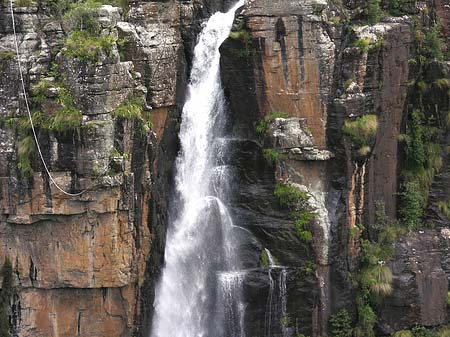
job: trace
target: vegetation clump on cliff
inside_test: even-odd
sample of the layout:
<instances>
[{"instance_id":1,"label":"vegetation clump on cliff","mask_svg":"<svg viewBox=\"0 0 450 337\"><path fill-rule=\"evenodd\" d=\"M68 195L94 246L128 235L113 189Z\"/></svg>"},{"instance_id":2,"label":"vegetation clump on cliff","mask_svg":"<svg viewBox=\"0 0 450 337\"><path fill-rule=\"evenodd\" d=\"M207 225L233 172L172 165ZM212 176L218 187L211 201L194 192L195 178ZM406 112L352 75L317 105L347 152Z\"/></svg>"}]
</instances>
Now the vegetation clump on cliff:
<instances>
[{"instance_id":1,"label":"vegetation clump on cliff","mask_svg":"<svg viewBox=\"0 0 450 337\"><path fill-rule=\"evenodd\" d=\"M429 199L429 190L434 177L442 167L442 147L443 131L447 128L447 113L448 88L446 78L442 77L435 80L430 75L438 63L443 61L445 56L443 49L444 44L441 31L441 25L437 22L426 25L421 25L416 21L415 38L415 57L409 61L411 71L414 75L409 84L409 91L408 95L410 103L407 109L407 113L405 130L399 139L404 158L405 158L401 175L402 182L399 195L399 204L398 215L402 223L409 229L415 229L422 225L423 218Z\"/></svg>"},{"instance_id":2,"label":"vegetation clump on cliff","mask_svg":"<svg viewBox=\"0 0 450 337\"><path fill-rule=\"evenodd\" d=\"M130 120L137 121L141 125L141 129L146 127L151 128L153 127L153 123L149 119L148 114L145 114L144 105L145 107L145 98L141 95L131 95L126 99L115 109L111 113L113 117L119 118L125 120Z\"/></svg>"},{"instance_id":3,"label":"vegetation clump on cliff","mask_svg":"<svg viewBox=\"0 0 450 337\"><path fill-rule=\"evenodd\" d=\"M309 230L309 226L311 223L317 216L311 208L308 202L310 197L306 192L300 191L297 187L287 184L280 183L276 184L274 194L277 199L280 206L287 209L292 210L290 216L294 222L294 226L297 236L303 243L307 244L311 242L313 238L311 231Z\"/></svg>"},{"instance_id":4,"label":"vegetation clump on cliff","mask_svg":"<svg viewBox=\"0 0 450 337\"><path fill-rule=\"evenodd\" d=\"M256 126L256 132L261 135L266 135L269 130L270 123L276 119L277 118L287 118L289 114L282 112L274 112L264 117Z\"/></svg>"},{"instance_id":5,"label":"vegetation clump on cliff","mask_svg":"<svg viewBox=\"0 0 450 337\"><path fill-rule=\"evenodd\" d=\"M248 29L244 17L238 16L236 18L231 31L229 35L229 39L236 42L241 47L237 48L233 48L233 53L239 58L248 60L253 55L255 51L253 47L253 40L251 32Z\"/></svg>"},{"instance_id":6,"label":"vegetation clump on cliff","mask_svg":"<svg viewBox=\"0 0 450 337\"><path fill-rule=\"evenodd\" d=\"M101 25L98 19L98 8L104 4L104 1L97 1L89 0L70 4L64 11L63 20L64 24L70 32L65 43L65 47L62 51L63 54L70 56L84 63L95 64L99 60L101 55L105 54L110 56L114 46L117 41L115 37L109 35L103 35ZM121 5L119 1L116 1L115 5Z\"/></svg>"},{"instance_id":7,"label":"vegetation clump on cliff","mask_svg":"<svg viewBox=\"0 0 450 337\"><path fill-rule=\"evenodd\" d=\"M371 336L375 336L374 328L377 320L376 311L377 307L385 297L390 295L393 290L392 286L393 278L392 272L387 263L393 258L394 252L393 246L398 235L404 232L402 228L386 216L383 202L376 202L375 222L365 228L364 236L361 240L361 272L357 275L358 283L358 289L356 298L357 312L358 318L354 332L355 336L364 337Z\"/></svg>"},{"instance_id":8,"label":"vegetation clump on cliff","mask_svg":"<svg viewBox=\"0 0 450 337\"><path fill-rule=\"evenodd\" d=\"M340 309L337 314L331 316L329 322L330 327L330 331L333 337L352 337L353 335L352 319L350 315L346 309Z\"/></svg>"},{"instance_id":9,"label":"vegetation clump on cliff","mask_svg":"<svg viewBox=\"0 0 450 337\"><path fill-rule=\"evenodd\" d=\"M376 115L368 114L357 118L353 120L349 120L345 121L343 128L343 133L350 138L352 142L358 149L358 155L364 156L371 151L370 149L374 142L376 137L378 126L378 119Z\"/></svg>"}]
</instances>

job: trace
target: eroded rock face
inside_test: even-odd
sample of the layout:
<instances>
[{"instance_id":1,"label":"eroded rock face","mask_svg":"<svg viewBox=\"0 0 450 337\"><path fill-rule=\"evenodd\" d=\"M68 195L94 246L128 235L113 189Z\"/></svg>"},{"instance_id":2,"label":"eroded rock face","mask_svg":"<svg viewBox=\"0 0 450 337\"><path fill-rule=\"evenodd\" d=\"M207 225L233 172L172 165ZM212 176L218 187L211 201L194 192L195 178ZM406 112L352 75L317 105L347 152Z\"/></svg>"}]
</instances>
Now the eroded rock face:
<instances>
[{"instance_id":1,"label":"eroded rock face","mask_svg":"<svg viewBox=\"0 0 450 337\"><path fill-rule=\"evenodd\" d=\"M349 273L359 272L359 237L349 237L356 225L374 222L376 200L384 200L387 216L395 218L397 209L398 173L398 137L402 128L412 45L413 22L409 17L391 18L372 26L355 26L351 37L342 24L330 22L340 10L322 1L249 0L239 13L250 39L229 38L222 47L222 75L230 112L231 156L223 159L236 175L231 183L231 211L236 223L241 224L236 234L243 238L242 259L248 274L243 283L247 307L246 328L248 337L304 333L315 337L327 335L329 315L344 306L353 312L355 288ZM81 129L63 134L41 130L38 136L55 182L69 192L88 191L77 198L62 194L49 180L36 154L30 159L34 177L25 180L17 169L18 147L22 134L4 123L0 124L0 264L7 255L13 261L18 292L14 299L14 336L106 336L111 337L148 336L155 285L162 264L167 216L177 145L177 129L193 47L203 19L217 9L228 8L233 1L134 1L125 17L121 9L105 5L98 10L103 33L125 40L123 47L114 45L111 55L102 55L94 66L60 53L68 30L43 7L16 8L19 46L27 90L42 77L55 82L50 66L54 62L83 117ZM440 201L449 202L448 157L431 188L431 205L427 214L439 229L413 233L399 239L393 261L394 293L386 299L379 312L379 329L387 334L416 325L436 326L449 319L445 301L450 271L448 218L435 204ZM24 103L20 88L10 16L7 7L0 5L0 117L25 117ZM274 195L275 183L287 183L308 194L310 207L317 216L311 223L312 243L302 241L296 232L291 212L281 207ZM378 116L379 125L376 137L367 154L355 156L355 148L342 133L343 120L370 113ZM151 112L152 129L130 120L119 120L110 113L128 97L136 93L146 97L145 108ZM448 3L444 0L433 3L448 36ZM258 134L255 127L268 115L281 112L287 117L270 120L266 134ZM260 264L261 253L268 248L279 266L270 270ZM279 316L281 282L286 282L286 316ZM353 39L370 39L370 47L364 51L354 46ZM279 157L275 164L264 158L264 150L274 149ZM344 1L355 14L362 1ZM42 109L50 114L58 107L48 102ZM54 99L58 91L53 87L46 95ZM273 307L267 308L267 298L274 296ZM274 319L268 328L267 315Z\"/></svg>"},{"instance_id":2,"label":"eroded rock face","mask_svg":"<svg viewBox=\"0 0 450 337\"><path fill-rule=\"evenodd\" d=\"M252 156L261 158L262 147L277 150L281 157L273 169L267 162L264 170L273 171L272 176L260 172L255 179L245 182L252 175L242 174L246 178L236 193L242 197L237 218L249 228L259 241L262 248L267 248L282 265L292 269L290 283L306 292L301 297L290 289L288 296L288 328L299 333L316 336L325 334L329 309L329 247L332 227L336 225L335 215L340 193L331 188L327 173L329 162L334 156L327 146L327 131L328 105L331 98L336 46L320 18L313 13L313 7L319 4L310 2L296 3L254 0L245 5L241 13L251 37L251 43L229 38L222 47L222 62L225 91L229 100L234 133L243 138L251 138L256 146L243 152L254 151ZM309 194L311 207L319 215L312 227L314 239L312 245L301 242L295 231L294 222L288 212L279 212L276 200L268 201L269 196L273 197L274 186L277 181L288 182ZM287 118L277 118L269 123L267 134L257 135L254 126L273 113L284 113ZM249 321L248 333L255 337L265 332ZM302 284L302 273L312 261L315 266ZM253 172L253 166L242 160L242 171ZM253 320L264 320L263 313L256 311L252 313ZM260 283L253 286L264 288L264 280L260 277ZM271 333L281 333L275 325ZM264 200L257 194L265 194Z\"/></svg>"},{"instance_id":3,"label":"eroded rock face","mask_svg":"<svg viewBox=\"0 0 450 337\"><path fill-rule=\"evenodd\" d=\"M445 323L448 319L448 312L446 300L448 285L448 263L449 239L445 229L440 230L430 230L422 231L402 237L396 245L396 255L391 267L394 274L394 294L386 300L381 311L382 327L384 333L388 334L402 329L406 329L415 324L430 326L435 326Z\"/></svg>"},{"instance_id":4,"label":"eroded rock face","mask_svg":"<svg viewBox=\"0 0 450 337\"><path fill-rule=\"evenodd\" d=\"M16 8L15 17L17 23L19 47L27 92L31 96L31 86L43 78L56 86L51 70L56 71L82 114L82 126L75 131L60 133L41 130L37 133L44 157L54 179L63 190L73 193L86 191L79 196L66 196L51 183L37 155L33 152L31 163L34 173L30 179L24 178L17 167L18 145L24 135L2 122L0 129L0 263L8 256L13 263L17 290L12 314L15 318L13 330L15 336L92 336L125 337L137 334L139 329L146 336L151 309L153 282L157 277L164 245L167 205L174 159L177 150L176 125L184 92L189 54L203 18L211 11L223 7L222 1L185 1L168 3L154 2L136 2L131 5L126 20L122 9L106 5L97 10L103 34L126 40L124 47L114 44L110 54L101 56L95 64L86 63L60 52L69 31L44 7ZM9 11L5 4L0 6L0 71L0 117L18 120L26 115L14 53L14 39ZM132 95L146 96L145 109L152 109L153 129L132 120L115 118L111 112ZM59 107L50 101L43 104L43 113L52 114ZM50 99L56 97L58 89L53 87L45 93Z\"/></svg>"}]
</instances>

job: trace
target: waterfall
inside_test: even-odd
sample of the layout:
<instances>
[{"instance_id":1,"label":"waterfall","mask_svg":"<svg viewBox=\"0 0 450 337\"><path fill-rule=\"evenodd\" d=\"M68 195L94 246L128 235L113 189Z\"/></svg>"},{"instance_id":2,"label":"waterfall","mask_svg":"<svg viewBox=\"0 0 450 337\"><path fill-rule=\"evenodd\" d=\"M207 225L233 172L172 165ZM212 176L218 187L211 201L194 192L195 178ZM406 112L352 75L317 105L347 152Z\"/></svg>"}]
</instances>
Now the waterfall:
<instances>
[{"instance_id":1,"label":"waterfall","mask_svg":"<svg viewBox=\"0 0 450 337\"><path fill-rule=\"evenodd\" d=\"M177 170L175 180L177 195L174 210L170 216L165 251L165 264L156 290L151 337L243 337L243 304L239 301L242 278L237 271L239 267L236 255L235 243L231 238L232 219L225 205L226 201L228 172L221 159L226 151L226 144L223 140L225 127L224 100L220 77L220 58L219 47L229 35L234 19L235 11L245 3L241 0L228 13L215 13L204 26L195 49L186 102L183 108L180 132L181 150L176 163ZM232 320L230 329L224 322Z\"/></svg>"},{"instance_id":2,"label":"waterfall","mask_svg":"<svg viewBox=\"0 0 450 337\"><path fill-rule=\"evenodd\" d=\"M266 305L265 320L265 337L271 337L273 334L273 330L277 330L279 326L282 337L289 337L291 334L288 328L287 303L287 268L276 263L274 258L270 251L266 248L264 248L269 260L268 272L269 286L269 291ZM274 271L279 273L278 280L278 295L275 291L275 281L273 275Z\"/></svg>"}]
</instances>

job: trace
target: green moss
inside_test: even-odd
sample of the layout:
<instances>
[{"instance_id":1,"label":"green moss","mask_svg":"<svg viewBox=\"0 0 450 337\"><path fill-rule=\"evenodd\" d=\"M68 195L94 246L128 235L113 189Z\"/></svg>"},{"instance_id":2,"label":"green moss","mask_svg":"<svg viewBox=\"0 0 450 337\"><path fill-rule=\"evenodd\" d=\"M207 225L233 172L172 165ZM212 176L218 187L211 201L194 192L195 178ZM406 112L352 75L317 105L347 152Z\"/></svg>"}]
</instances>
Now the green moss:
<instances>
[{"instance_id":1,"label":"green moss","mask_svg":"<svg viewBox=\"0 0 450 337\"><path fill-rule=\"evenodd\" d=\"M310 197L308 197L307 193L301 191L297 188L291 185L282 183L278 183L275 187L274 194L277 199L280 206L291 209L295 207L298 203L306 201Z\"/></svg>"},{"instance_id":2,"label":"green moss","mask_svg":"<svg viewBox=\"0 0 450 337\"><path fill-rule=\"evenodd\" d=\"M345 121L343 128L343 133L351 138L353 143L360 148L369 147L375 140L376 135L378 126L378 119L376 115L367 114L353 120L349 120Z\"/></svg>"},{"instance_id":3,"label":"green moss","mask_svg":"<svg viewBox=\"0 0 450 337\"><path fill-rule=\"evenodd\" d=\"M260 135L264 135L268 132L270 123L277 118L287 118L289 114L282 112L274 112L264 117L264 119L257 124L256 127L256 132L260 134Z\"/></svg>"},{"instance_id":4,"label":"green moss","mask_svg":"<svg viewBox=\"0 0 450 337\"><path fill-rule=\"evenodd\" d=\"M352 337L353 333L352 321L351 317L346 309L340 309L336 314L331 316L329 321L330 331L332 337Z\"/></svg>"}]
</instances>

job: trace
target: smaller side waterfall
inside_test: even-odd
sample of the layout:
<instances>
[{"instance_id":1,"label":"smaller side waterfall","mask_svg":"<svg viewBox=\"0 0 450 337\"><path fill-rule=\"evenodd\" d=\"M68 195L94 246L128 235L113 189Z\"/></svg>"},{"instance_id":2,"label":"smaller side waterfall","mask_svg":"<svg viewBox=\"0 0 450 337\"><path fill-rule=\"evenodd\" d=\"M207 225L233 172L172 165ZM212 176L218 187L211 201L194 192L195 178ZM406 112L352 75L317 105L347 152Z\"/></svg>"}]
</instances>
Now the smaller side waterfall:
<instances>
[{"instance_id":1,"label":"smaller side waterfall","mask_svg":"<svg viewBox=\"0 0 450 337\"><path fill-rule=\"evenodd\" d=\"M288 273L287 268L276 263L274 258L270 251L265 248L266 253L269 261L268 271L269 287L268 297L267 299L265 317L265 336L268 337L279 336L286 337L290 337L288 326L287 303L287 277Z\"/></svg>"},{"instance_id":2,"label":"smaller side waterfall","mask_svg":"<svg viewBox=\"0 0 450 337\"><path fill-rule=\"evenodd\" d=\"M279 278L279 289L280 293L281 309L281 321L282 337L288 337L288 326L287 305L287 272L286 268L282 268Z\"/></svg>"},{"instance_id":3,"label":"smaller side waterfall","mask_svg":"<svg viewBox=\"0 0 450 337\"><path fill-rule=\"evenodd\" d=\"M223 310L224 330L225 331L232 336L241 337L245 337L245 328L244 324L245 314L245 307L241 300L241 290L245 275L245 272L235 271L237 272L224 272L219 275L219 283L220 287L219 292L224 306Z\"/></svg>"}]
</instances>

